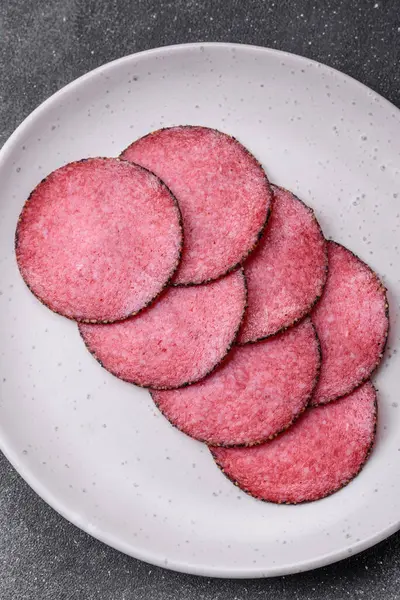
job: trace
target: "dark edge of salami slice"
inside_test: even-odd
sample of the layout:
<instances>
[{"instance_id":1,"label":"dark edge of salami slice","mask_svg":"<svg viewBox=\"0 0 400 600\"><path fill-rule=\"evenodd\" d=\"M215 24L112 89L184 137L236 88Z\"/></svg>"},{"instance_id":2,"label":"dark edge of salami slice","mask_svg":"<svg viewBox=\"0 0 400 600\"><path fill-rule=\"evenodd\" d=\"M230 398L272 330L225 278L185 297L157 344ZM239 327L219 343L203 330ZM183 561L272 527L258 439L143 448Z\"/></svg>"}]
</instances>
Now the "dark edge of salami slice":
<instances>
[{"instance_id":1,"label":"dark edge of salami slice","mask_svg":"<svg viewBox=\"0 0 400 600\"><path fill-rule=\"evenodd\" d=\"M25 278L19 266L18 253L19 226L22 221L25 210L34 193L48 178L54 171L50 173L40 181L30 193L21 210L17 223L14 239L14 249L18 268L21 276L24 282L32 294L45 306L53 312L72 321L76 322L96 324L109 324L119 322L138 314L143 310L149 307L153 302L157 300L167 287L171 285L171 281L180 264L183 250L184 241L183 222L180 207L174 195L162 180L151 171L135 163L119 158L119 157L112 159L132 165L154 176L169 193L172 199L178 215L178 223L181 234L180 246L177 260L166 282L157 295L150 300L141 308L137 311L128 315L122 319L96 321L98 320L80 319L74 318L63 314L55 310L41 298L34 293L31 287ZM58 168L68 165L73 165L93 160L108 160L110 157L89 157L67 163Z\"/></svg>"},{"instance_id":2,"label":"dark edge of salami slice","mask_svg":"<svg viewBox=\"0 0 400 600\"><path fill-rule=\"evenodd\" d=\"M371 442L364 459L356 473L350 478L334 489L325 494L311 500L304 500L297 502L275 502L261 498L244 488L239 486L236 480L228 475L216 457L212 450L212 446L208 448L216 465L227 479L242 491L255 499L269 504L288 505L293 505L308 504L328 497L332 495L345 487L358 476L368 461L374 447L376 441L377 425L378 413L377 390L371 381L371 384L375 392L374 409L374 427ZM318 405L316 406L311 406L306 410L317 410L326 405Z\"/></svg>"},{"instance_id":3,"label":"dark edge of salami slice","mask_svg":"<svg viewBox=\"0 0 400 600\"><path fill-rule=\"evenodd\" d=\"M360 379L354 386L350 386L346 392L337 396L326 402L314 404L310 403L312 407L323 406L331 402L339 400L345 396L347 396L360 387L375 373L381 362L385 352L388 340L390 324L389 313L389 305L387 297L387 289L382 282L377 274L366 262L361 259L352 251L342 244L331 239L329 239L329 243L333 244L342 248L349 252L354 257L364 265L373 275L377 283L377 288L382 290L385 302L385 316L387 324L386 333L384 341L376 362L368 374ZM322 348L321 351L323 360Z\"/></svg>"},{"instance_id":4,"label":"dark edge of salami slice","mask_svg":"<svg viewBox=\"0 0 400 600\"><path fill-rule=\"evenodd\" d=\"M242 276L244 285L245 301L240 321L231 341L228 345L224 354L221 358L207 373L196 380L190 382L186 382L178 386L170 387L165 386L155 387L153 386L151 389L162 391L184 388L199 382L209 375L220 365L227 359L230 351L235 344L235 341L239 333L247 307L247 286L243 268L240 268L240 272ZM101 360L97 356L95 352L89 347L81 331L79 322L77 323L79 332L85 346L89 352L100 365L103 368L109 373L121 380L144 389L150 389L150 388L133 381L120 377L105 367ZM162 293L166 293L168 290L164 288Z\"/></svg>"},{"instance_id":5,"label":"dark edge of salami slice","mask_svg":"<svg viewBox=\"0 0 400 600\"><path fill-rule=\"evenodd\" d=\"M321 346L315 327L311 320L310 321L314 332L319 358L317 370L313 385L304 407L299 410L288 424L274 434L256 441L248 444L244 443L240 444L226 444L222 443L216 444L211 444L215 447L233 448L257 446L273 439L291 427L310 405L310 402L319 379L322 359ZM155 405L159 411L173 427L188 437L197 441L204 443L208 446L212 446L206 439L194 438L177 426L162 410L156 401L150 387L149 391ZM229 357L227 354L217 366L218 368L222 367L224 363L229 361Z\"/></svg>"},{"instance_id":6,"label":"dark edge of salami slice","mask_svg":"<svg viewBox=\"0 0 400 600\"><path fill-rule=\"evenodd\" d=\"M262 171L268 188L270 191L272 199L268 208L267 211L265 220L257 235L256 239L251 247L241 259L237 263L215 278L211 278L200 282L192 283L193 282L178 284L172 282L171 285L175 287L189 287L206 284L216 281L243 266L243 264L257 247L267 226L271 212L271 206L273 202L273 194L271 184L265 171L263 166L253 154L235 137L231 135L214 128L194 125L178 125L168 127L160 128L143 136L130 144L120 153L119 158L123 155L128 148L138 141L144 139L162 131L166 131L177 127L186 128L192 128L201 127L218 133L230 138L244 149L247 154Z\"/></svg>"},{"instance_id":7,"label":"dark edge of salami slice","mask_svg":"<svg viewBox=\"0 0 400 600\"><path fill-rule=\"evenodd\" d=\"M259 338L245 342L238 342L237 345L243 346L247 344L251 344L266 340L279 334L284 332L302 321L305 317L309 316L312 310L322 297L327 280L329 268L328 259L327 239L325 237L320 224L313 209L288 189L277 185L271 182L271 190L275 187L290 194L305 207L308 212L310 213L313 220L316 224L320 232L322 237L325 241L325 253L324 282L320 294L316 296L312 302L307 306L303 313L289 324L282 327L275 332ZM273 211L274 200L274 196L270 207ZM268 233L268 227L266 227L265 232L266 236Z\"/></svg>"}]
</instances>

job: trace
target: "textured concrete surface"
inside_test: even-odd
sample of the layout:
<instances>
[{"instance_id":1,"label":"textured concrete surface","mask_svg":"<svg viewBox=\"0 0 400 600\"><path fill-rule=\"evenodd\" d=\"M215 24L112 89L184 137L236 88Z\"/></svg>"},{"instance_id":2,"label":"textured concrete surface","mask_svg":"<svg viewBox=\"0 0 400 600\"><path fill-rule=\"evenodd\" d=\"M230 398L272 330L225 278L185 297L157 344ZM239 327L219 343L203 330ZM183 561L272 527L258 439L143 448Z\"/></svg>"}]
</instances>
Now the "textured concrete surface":
<instances>
[{"instance_id":1,"label":"textured concrete surface","mask_svg":"<svg viewBox=\"0 0 400 600\"><path fill-rule=\"evenodd\" d=\"M147 0L1 0L0 5L0 143L4 142L15 127L46 97L81 74L107 61L143 49L169 44L194 41L231 41L269 46L304 55L335 67L360 80L400 106L400 0L315 0L273 1L253 0L176 0L168 2ZM339 564L310 573L271 580L239 581L213 580L172 573L131 559L99 543L66 522L36 496L14 471L4 457L0 457L0 600L138 600L151 598L155 600L250 600L259 598L340 600L346 598L400 600L400 533L372 549Z\"/></svg>"}]
</instances>

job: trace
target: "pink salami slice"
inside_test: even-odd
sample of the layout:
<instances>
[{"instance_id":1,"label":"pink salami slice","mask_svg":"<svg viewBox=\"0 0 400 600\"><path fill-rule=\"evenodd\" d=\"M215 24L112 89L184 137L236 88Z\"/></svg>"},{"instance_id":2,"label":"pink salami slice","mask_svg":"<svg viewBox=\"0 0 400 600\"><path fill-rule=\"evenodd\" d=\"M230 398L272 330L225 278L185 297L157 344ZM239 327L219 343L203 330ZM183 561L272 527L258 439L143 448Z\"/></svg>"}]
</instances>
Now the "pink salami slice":
<instances>
[{"instance_id":1,"label":"pink salami slice","mask_svg":"<svg viewBox=\"0 0 400 600\"><path fill-rule=\"evenodd\" d=\"M350 395L328 405L308 409L291 428L273 440L252 448L211 448L214 459L227 477L236 483L242 490L259 499L271 502L293 504L321 499L337 491L344 486L358 474L365 463L374 444L376 424L376 393L371 383L367 382Z\"/></svg>"},{"instance_id":2,"label":"pink salami slice","mask_svg":"<svg viewBox=\"0 0 400 600\"><path fill-rule=\"evenodd\" d=\"M237 271L211 284L200 286L169 288L161 298L151 307L134 317L119 323L104 325L80 324L80 332L88 348L104 367L119 378L141 386L162 389L176 388L198 381L211 372L227 353L236 337L246 305L246 290L243 272Z\"/></svg>"},{"instance_id":3,"label":"pink salami slice","mask_svg":"<svg viewBox=\"0 0 400 600\"><path fill-rule=\"evenodd\" d=\"M226 362L205 379L195 385L177 390L151 392L155 403L171 423L191 437L209 444L226 446L258 444L272 437L290 425L306 407L313 391L318 376L320 361L319 343L312 322L309 319L281 335L269 340L246 346L235 347Z\"/></svg>"},{"instance_id":4,"label":"pink salami slice","mask_svg":"<svg viewBox=\"0 0 400 600\"><path fill-rule=\"evenodd\" d=\"M321 295L327 276L327 253L325 240L313 211L289 191L273 186L274 195L272 212L266 229L258 247L244 265L248 289L248 309L238 339L241 344L266 338L289 327L308 314Z\"/></svg>"},{"instance_id":5,"label":"pink salami slice","mask_svg":"<svg viewBox=\"0 0 400 600\"><path fill-rule=\"evenodd\" d=\"M139 166L116 159L94 158L68 164L53 172L33 190L20 215L16 233L16 257L21 274L31 291L45 304L54 311L78 321L109 322L125 318L136 313L151 302L167 284L178 266L182 243L182 230L179 208L172 194L156 176Z\"/></svg>"},{"instance_id":6,"label":"pink salami slice","mask_svg":"<svg viewBox=\"0 0 400 600\"><path fill-rule=\"evenodd\" d=\"M159 130L136 141L123 152L121 156L153 171L165 182L177 197L183 216L185 243L182 261L174 279L175 284L200 284L217 278L240 265L257 243L268 217L272 194L266 175L257 160L235 139L218 131L198 126L181 126Z\"/></svg>"},{"instance_id":7,"label":"pink salami slice","mask_svg":"<svg viewBox=\"0 0 400 600\"><path fill-rule=\"evenodd\" d=\"M325 403L349 393L369 377L382 358L388 332L388 307L385 289L375 273L363 262L347 249L331 240L328 244L329 273L326 287L320 303L315 307L312 316L321 344L322 356L321 374L312 400L313 404Z\"/></svg>"}]
</instances>

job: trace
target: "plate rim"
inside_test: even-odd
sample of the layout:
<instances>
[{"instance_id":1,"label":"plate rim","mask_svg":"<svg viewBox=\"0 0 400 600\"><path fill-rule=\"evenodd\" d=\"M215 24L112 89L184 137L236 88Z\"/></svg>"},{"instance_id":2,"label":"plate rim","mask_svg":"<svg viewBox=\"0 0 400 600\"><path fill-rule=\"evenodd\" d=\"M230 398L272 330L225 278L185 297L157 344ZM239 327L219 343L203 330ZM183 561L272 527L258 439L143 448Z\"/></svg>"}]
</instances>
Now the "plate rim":
<instances>
[{"instance_id":1,"label":"plate rim","mask_svg":"<svg viewBox=\"0 0 400 600\"><path fill-rule=\"evenodd\" d=\"M303 572L329 565L359 553L386 539L400 529L400 519L379 532L339 550L334 550L312 559L275 566L247 568L236 567L223 567L173 560L166 562L165 557L120 540L112 534L98 529L94 530L51 492L31 472L4 438L0 434L0 449L15 470L42 500L70 523L99 541L127 555L150 564L183 573L211 577L238 579L275 577ZM107 70L141 57L203 48L233 50L249 50L307 62L316 66L320 66L354 84L365 93L372 91L382 104L391 110L400 113L400 109L373 89L339 70L313 59L282 50L256 45L225 42L194 42L169 45L149 49L123 56L103 64L87 72L68 83L43 101L19 124L0 149L0 167L7 159L8 155L12 152L24 130L55 101L73 88Z\"/></svg>"}]
</instances>

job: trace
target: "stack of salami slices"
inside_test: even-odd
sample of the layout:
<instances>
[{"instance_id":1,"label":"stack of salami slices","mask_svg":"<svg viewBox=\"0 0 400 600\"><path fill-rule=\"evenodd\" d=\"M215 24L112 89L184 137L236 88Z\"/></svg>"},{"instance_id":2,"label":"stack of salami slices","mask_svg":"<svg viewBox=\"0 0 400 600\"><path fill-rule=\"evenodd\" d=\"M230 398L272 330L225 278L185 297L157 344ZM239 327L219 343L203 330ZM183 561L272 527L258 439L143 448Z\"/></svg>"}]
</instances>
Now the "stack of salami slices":
<instances>
[{"instance_id":1,"label":"stack of salami slices","mask_svg":"<svg viewBox=\"0 0 400 600\"><path fill-rule=\"evenodd\" d=\"M257 498L278 503L296 503L320 499L338 490L356 476L366 461L374 443L377 413L376 392L369 378L382 358L388 331L388 308L385 289L374 272L350 251L333 241L326 241L313 211L289 191L270 184L261 164L239 141L219 131L197 126L181 126L156 131L132 143L118 158L91 158L68 164L53 172L34 189L20 214L16 234L16 256L21 275L32 292L53 311L76 321L86 347L105 369L127 382L148 388L157 407L174 426L193 438L207 444L218 467L242 489Z\"/></svg>"}]
</instances>

